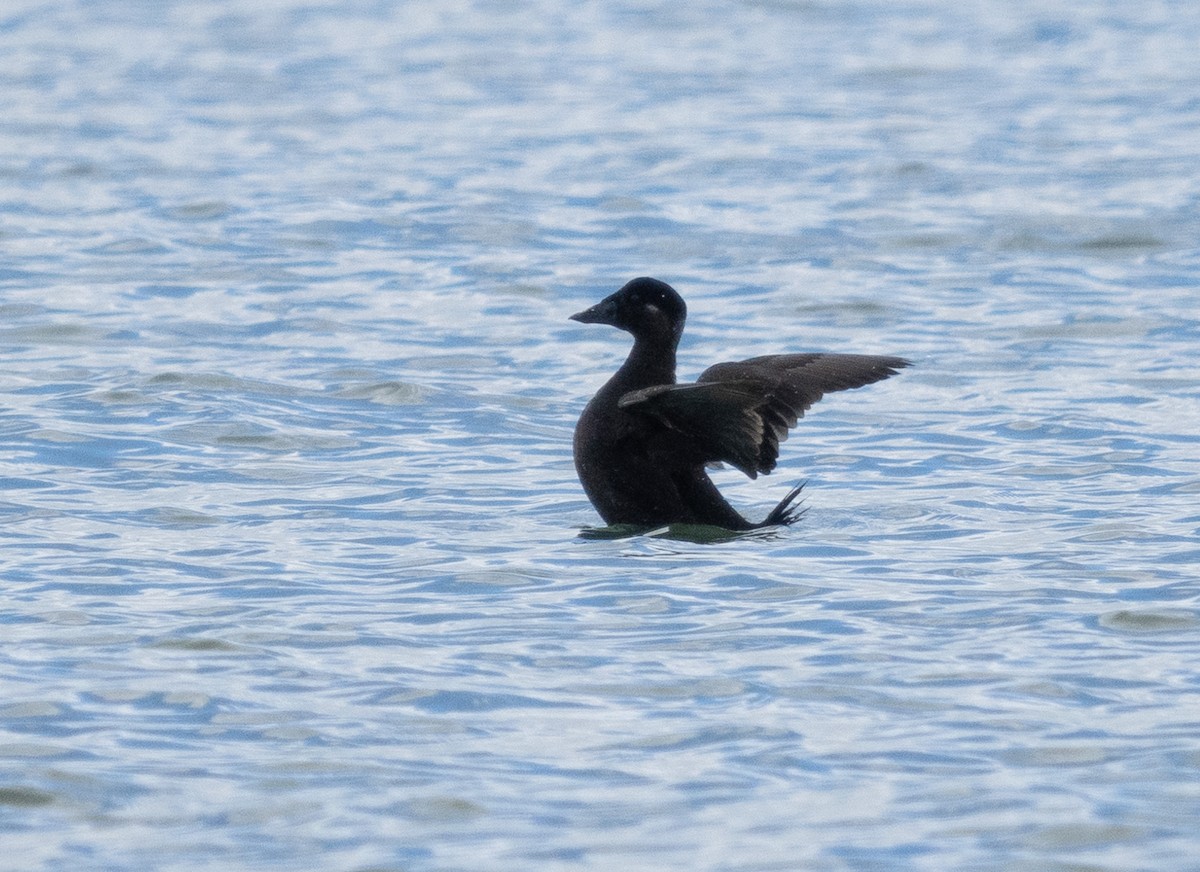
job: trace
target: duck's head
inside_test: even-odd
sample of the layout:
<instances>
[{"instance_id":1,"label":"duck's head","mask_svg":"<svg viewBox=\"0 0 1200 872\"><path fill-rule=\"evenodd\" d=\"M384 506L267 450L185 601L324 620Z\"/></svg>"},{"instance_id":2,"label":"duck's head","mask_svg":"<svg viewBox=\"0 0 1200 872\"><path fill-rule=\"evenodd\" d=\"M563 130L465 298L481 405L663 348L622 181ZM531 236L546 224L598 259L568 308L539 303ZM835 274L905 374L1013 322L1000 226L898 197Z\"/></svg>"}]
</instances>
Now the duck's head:
<instances>
[{"instance_id":1,"label":"duck's head","mask_svg":"<svg viewBox=\"0 0 1200 872\"><path fill-rule=\"evenodd\" d=\"M678 293L669 284L652 278L640 277L629 282L617 291L590 308L570 316L571 320L587 323L607 324L629 332L638 340L669 343L674 348L681 336L686 318L686 305Z\"/></svg>"}]
</instances>

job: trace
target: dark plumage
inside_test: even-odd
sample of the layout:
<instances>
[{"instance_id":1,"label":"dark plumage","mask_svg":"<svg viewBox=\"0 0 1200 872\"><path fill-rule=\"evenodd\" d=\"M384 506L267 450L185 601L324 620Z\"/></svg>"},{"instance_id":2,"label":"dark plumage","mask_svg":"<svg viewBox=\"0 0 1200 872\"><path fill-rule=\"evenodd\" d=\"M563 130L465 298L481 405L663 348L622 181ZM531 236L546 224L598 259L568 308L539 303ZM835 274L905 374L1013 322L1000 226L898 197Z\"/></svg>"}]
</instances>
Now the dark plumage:
<instances>
[{"instance_id":1,"label":"dark plumage","mask_svg":"<svg viewBox=\"0 0 1200 872\"><path fill-rule=\"evenodd\" d=\"M586 406L573 436L575 464L584 490L606 523L651 527L675 523L707 524L737 531L793 522L802 514L793 504L803 486L794 487L760 524L747 521L725 500L706 473L706 465L726 461L752 478L775 469L780 444L801 416L827 392L860 387L889 377L910 363L900 357L814 353L771 355L711 366L693 383L675 383L676 351L686 319L686 304L671 286L651 278L636 278L593 307L571 316L574 321L612 325L633 334L634 344L625 362Z\"/></svg>"}]
</instances>

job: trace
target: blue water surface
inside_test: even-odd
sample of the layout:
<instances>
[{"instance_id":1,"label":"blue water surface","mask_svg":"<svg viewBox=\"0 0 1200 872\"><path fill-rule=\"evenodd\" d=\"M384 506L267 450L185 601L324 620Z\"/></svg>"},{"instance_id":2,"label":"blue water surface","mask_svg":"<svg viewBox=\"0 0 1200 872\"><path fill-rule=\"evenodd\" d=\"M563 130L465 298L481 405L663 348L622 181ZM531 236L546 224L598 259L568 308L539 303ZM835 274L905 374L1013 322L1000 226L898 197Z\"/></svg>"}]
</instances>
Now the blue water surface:
<instances>
[{"instance_id":1,"label":"blue water surface","mask_svg":"<svg viewBox=\"0 0 1200 872\"><path fill-rule=\"evenodd\" d=\"M1190 3L703 0L694 3L303 0L10 0L0 13L0 827L7 868L23 870L898 870L1200 870L1200 81L1200 7ZM794 481L808 480L804 523L728 541L580 535L600 522L574 478L569 439L581 407L625 355L626 335L565 320L637 274L671 280L690 303L680 376L721 360L802 349L904 354L916 366L883 384L825 398L792 434L775 475L752 482L727 469L718 481L747 516L762 517Z\"/></svg>"}]
</instances>

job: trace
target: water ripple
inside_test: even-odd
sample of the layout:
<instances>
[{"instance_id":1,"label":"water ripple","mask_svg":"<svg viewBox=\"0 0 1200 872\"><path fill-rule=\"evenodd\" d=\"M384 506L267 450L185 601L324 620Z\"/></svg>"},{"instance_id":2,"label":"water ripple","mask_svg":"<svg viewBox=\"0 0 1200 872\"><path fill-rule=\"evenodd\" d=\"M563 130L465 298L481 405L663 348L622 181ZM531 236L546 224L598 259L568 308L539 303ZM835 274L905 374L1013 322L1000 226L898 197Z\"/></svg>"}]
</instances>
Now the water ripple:
<instances>
[{"instance_id":1,"label":"water ripple","mask_svg":"<svg viewBox=\"0 0 1200 872\"><path fill-rule=\"evenodd\" d=\"M28 869L241 866L265 869L579 868L893 870L1190 868L1197 853L1197 466L1195 64L1200 18L1185 8L979 7L940 17L912 5L705 1L697 4L377 4L85 4L69 1L37 12L15 8L0 27L0 349L0 499L5 645L0 654L0 795L7 847ZM711 363L775 351L823 349L906 354L917 364L895 380L823 399L786 443L778 474L754 482L719 472L721 488L750 515L763 514L794 481L808 481L802 525L729 538L691 530L601 536L570 462L571 429L583 404L624 355L628 339L565 320L630 277L649 272L678 284L690 303L680 374L691 378Z\"/></svg>"}]
</instances>

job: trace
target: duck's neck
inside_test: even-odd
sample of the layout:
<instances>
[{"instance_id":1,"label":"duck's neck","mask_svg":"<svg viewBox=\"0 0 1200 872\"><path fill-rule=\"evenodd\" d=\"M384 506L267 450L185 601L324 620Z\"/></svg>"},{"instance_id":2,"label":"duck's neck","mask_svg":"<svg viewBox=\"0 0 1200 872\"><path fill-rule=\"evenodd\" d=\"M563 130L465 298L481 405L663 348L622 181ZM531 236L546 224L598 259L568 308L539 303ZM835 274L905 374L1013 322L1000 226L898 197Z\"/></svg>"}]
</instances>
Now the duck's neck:
<instances>
[{"instance_id":1,"label":"duck's neck","mask_svg":"<svg viewBox=\"0 0 1200 872\"><path fill-rule=\"evenodd\" d=\"M619 380L626 391L657 385L675 383L676 357L676 342L638 338L624 363L613 378L614 383Z\"/></svg>"}]
</instances>

